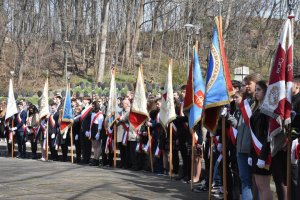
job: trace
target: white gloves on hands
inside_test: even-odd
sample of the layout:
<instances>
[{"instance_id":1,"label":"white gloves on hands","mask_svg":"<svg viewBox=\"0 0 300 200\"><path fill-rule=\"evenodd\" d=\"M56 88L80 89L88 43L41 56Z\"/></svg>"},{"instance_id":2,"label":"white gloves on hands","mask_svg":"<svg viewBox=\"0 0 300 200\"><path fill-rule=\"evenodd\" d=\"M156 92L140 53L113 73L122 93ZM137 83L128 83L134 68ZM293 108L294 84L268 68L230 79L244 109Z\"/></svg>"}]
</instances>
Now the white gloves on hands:
<instances>
[{"instance_id":1,"label":"white gloves on hands","mask_svg":"<svg viewBox=\"0 0 300 200\"><path fill-rule=\"evenodd\" d=\"M88 131L86 131L85 134L86 137L90 137L91 133Z\"/></svg>"},{"instance_id":2,"label":"white gloves on hands","mask_svg":"<svg viewBox=\"0 0 300 200\"><path fill-rule=\"evenodd\" d=\"M256 166L257 165L260 169L261 167L261 169L265 167L265 161L264 160L258 159Z\"/></svg>"},{"instance_id":3,"label":"white gloves on hands","mask_svg":"<svg viewBox=\"0 0 300 200\"><path fill-rule=\"evenodd\" d=\"M221 116L226 116L227 114L227 109L228 108L224 107L221 112Z\"/></svg>"},{"instance_id":4,"label":"white gloves on hands","mask_svg":"<svg viewBox=\"0 0 300 200\"><path fill-rule=\"evenodd\" d=\"M222 144L220 143L218 143L217 148L218 151L221 152L222 152Z\"/></svg>"},{"instance_id":5,"label":"white gloves on hands","mask_svg":"<svg viewBox=\"0 0 300 200\"><path fill-rule=\"evenodd\" d=\"M17 129L17 127L13 127L12 129L11 127L11 131L16 131Z\"/></svg>"},{"instance_id":6,"label":"white gloves on hands","mask_svg":"<svg viewBox=\"0 0 300 200\"><path fill-rule=\"evenodd\" d=\"M100 134L98 132L95 137L96 140L98 141L100 137Z\"/></svg>"},{"instance_id":7,"label":"white gloves on hands","mask_svg":"<svg viewBox=\"0 0 300 200\"><path fill-rule=\"evenodd\" d=\"M252 158L250 157L248 157L248 165L251 166L252 166Z\"/></svg>"},{"instance_id":8,"label":"white gloves on hands","mask_svg":"<svg viewBox=\"0 0 300 200\"><path fill-rule=\"evenodd\" d=\"M75 139L77 142L78 138L78 134L75 135Z\"/></svg>"}]
</instances>

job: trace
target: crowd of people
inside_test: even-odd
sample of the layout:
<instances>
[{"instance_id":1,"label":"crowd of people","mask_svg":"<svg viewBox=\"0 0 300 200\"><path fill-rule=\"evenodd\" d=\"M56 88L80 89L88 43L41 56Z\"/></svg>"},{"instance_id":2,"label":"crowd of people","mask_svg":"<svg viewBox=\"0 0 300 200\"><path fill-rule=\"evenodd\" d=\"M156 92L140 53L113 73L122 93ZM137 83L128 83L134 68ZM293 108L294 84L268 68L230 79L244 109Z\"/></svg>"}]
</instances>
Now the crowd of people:
<instances>
[{"instance_id":1,"label":"crowd of people","mask_svg":"<svg viewBox=\"0 0 300 200\"><path fill-rule=\"evenodd\" d=\"M19 113L5 122L6 102L2 102L0 108L1 125L0 130L1 137L6 139L7 143L8 157L11 153L12 140L17 143L18 149L17 158L27 158L26 151L26 141L31 143L32 159L39 159L43 161L47 159L46 150L48 142L50 153L49 159L56 161L67 161L70 143L72 135L76 151L75 163L96 166L113 166L114 134L116 134L116 147L120 153L120 161L116 167L137 171L142 170L151 171L150 153L152 157L154 173L160 175L169 175L170 130L161 126L159 119L161 100L161 95L149 95L147 104L149 119L137 132L132 128L128 120L133 97L133 93L129 91L126 96L118 97L115 122L111 124L106 116L108 97L87 96L81 97L74 95L71 100L74 119L72 126L72 134L70 129L66 134L61 134L59 127L63 106L62 96L58 93L50 101L50 117L39 120L39 106L21 99L17 104ZM227 194L228 199L233 200L241 199L245 200L252 199L268 200L273 198L270 187L271 175L275 183L277 196L281 200L287 199L287 143L285 134L280 134L270 140L268 136L269 117L260 111L268 87L267 83L260 74L254 73L245 77L242 82L232 81L235 91L230 103L221 111L226 121L226 128ZM222 189L223 182L222 175L221 155L223 150L221 116L216 133L210 134L200 122L195 128L197 135L197 144L193 150L192 145L192 137L188 125L188 118L183 111L183 100L185 96L185 85L179 90L174 92L174 99L176 118L172 124L172 136L173 140L172 151L172 171L175 180L180 180L186 183L200 183L193 191L200 192L205 192L209 190L210 153L213 153L213 169L212 188L217 193L225 193ZM300 131L300 78L295 77L292 92L292 136L293 140L292 151L292 199L300 199L300 187L297 183L298 179L298 164L300 147L298 139ZM249 104L252 111L249 125L241 113L241 104L246 100ZM256 153L251 134L254 134L262 145L260 156ZM194 151L194 175L191 174L192 162L192 151ZM237 135L233 137L227 133L233 130L237 131ZM41 158L37 155L38 144L41 148ZM201 172L203 159L205 164L203 175ZM58 151L62 152L62 157L58 157ZM150 130L151 140L149 140L148 127ZM116 122L117 129L112 128ZM182 159L182 166L178 165ZM210 149L211 143L213 140L212 149Z\"/></svg>"}]
</instances>

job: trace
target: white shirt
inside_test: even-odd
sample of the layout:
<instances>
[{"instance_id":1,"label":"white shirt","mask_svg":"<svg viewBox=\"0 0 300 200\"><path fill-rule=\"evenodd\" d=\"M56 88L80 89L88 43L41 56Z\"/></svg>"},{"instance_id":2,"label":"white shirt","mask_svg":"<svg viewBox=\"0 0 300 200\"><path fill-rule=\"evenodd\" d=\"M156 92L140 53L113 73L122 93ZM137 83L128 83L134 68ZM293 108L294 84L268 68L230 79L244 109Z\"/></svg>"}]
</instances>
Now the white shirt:
<instances>
[{"instance_id":1,"label":"white shirt","mask_svg":"<svg viewBox=\"0 0 300 200\"><path fill-rule=\"evenodd\" d=\"M103 114L99 114L97 118L96 117L95 121L94 118L95 117L97 113L93 112L91 115L91 123L96 124L98 124L98 130L101 130L102 129L102 125L104 120L104 118ZM94 121L94 122L93 122L93 119ZM92 124L91 125L92 127Z\"/></svg>"}]
</instances>

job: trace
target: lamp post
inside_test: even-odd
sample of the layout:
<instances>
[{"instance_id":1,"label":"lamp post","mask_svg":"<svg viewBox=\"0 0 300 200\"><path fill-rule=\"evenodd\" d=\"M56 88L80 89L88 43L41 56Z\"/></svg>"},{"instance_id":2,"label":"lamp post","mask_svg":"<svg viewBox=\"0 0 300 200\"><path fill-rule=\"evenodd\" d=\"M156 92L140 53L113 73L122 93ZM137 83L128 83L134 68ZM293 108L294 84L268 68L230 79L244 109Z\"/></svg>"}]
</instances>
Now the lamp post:
<instances>
[{"instance_id":1,"label":"lamp post","mask_svg":"<svg viewBox=\"0 0 300 200\"><path fill-rule=\"evenodd\" d=\"M189 46L190 44L191 36L193 31L194 25L192 24L185 24L184 27L186 28L187 32L187 42L188 40L187 44L188 42L187 49L187 66L186 64L187 70L187 76L188 78L189 70L189 58L190 50L189 52L190 48Z\"/></svg>"}]
</instances>

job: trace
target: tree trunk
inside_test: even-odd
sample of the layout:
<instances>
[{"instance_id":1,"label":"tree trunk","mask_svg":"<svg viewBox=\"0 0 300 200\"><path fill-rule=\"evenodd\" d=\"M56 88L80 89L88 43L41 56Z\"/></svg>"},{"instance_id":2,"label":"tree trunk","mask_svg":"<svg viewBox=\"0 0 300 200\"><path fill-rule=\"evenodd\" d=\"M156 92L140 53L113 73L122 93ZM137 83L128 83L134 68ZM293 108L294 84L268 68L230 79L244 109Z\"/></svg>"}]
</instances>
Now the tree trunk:
<instances>
[{"instance_id":1,"label":"tree trunk","mask_svg":"<svg viewBox=\"0 0 300 200\"><path fill-rule=\"evenodd\" d=\"M101 39L100 54L99 65L97 78L97 82L102 82L104 77L105 63L106 46L107 40L108 25L109 19L108 21L109 15L109 8L110 2L111 1L107 0L104 5L103 10L105 10L105 14L103 19L101 35Z\"/></svg>"}]
</instances>

